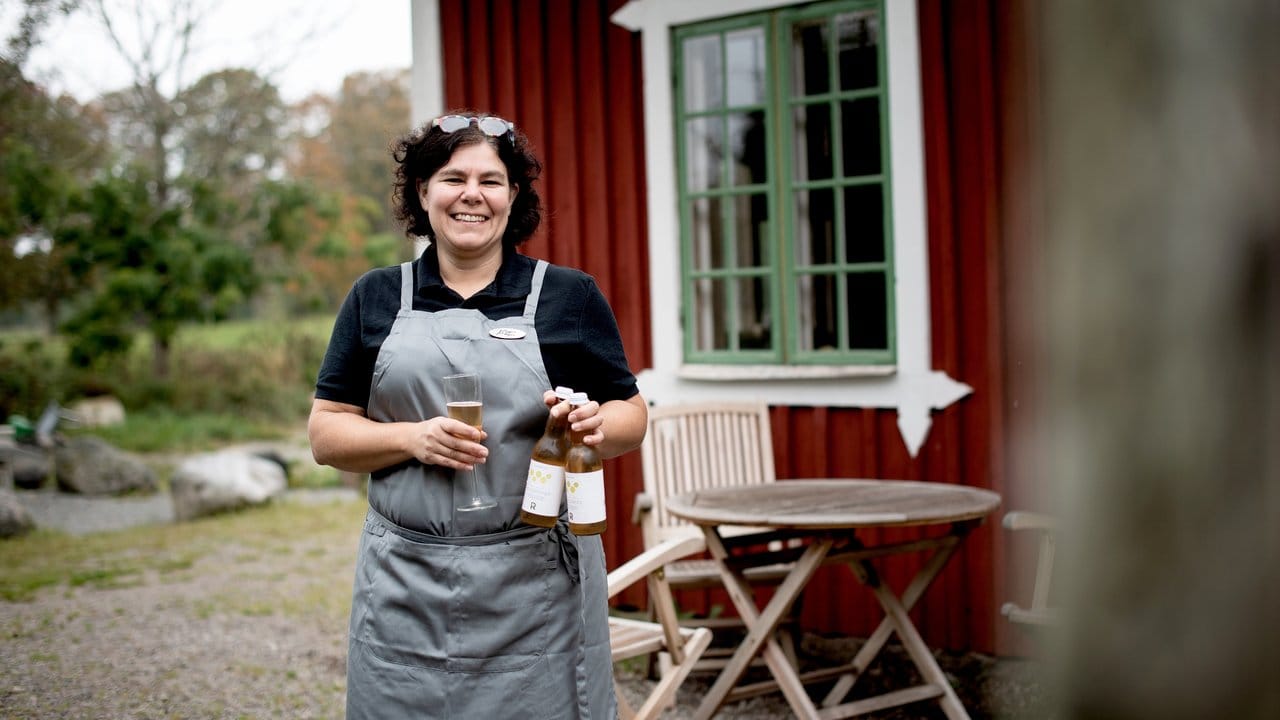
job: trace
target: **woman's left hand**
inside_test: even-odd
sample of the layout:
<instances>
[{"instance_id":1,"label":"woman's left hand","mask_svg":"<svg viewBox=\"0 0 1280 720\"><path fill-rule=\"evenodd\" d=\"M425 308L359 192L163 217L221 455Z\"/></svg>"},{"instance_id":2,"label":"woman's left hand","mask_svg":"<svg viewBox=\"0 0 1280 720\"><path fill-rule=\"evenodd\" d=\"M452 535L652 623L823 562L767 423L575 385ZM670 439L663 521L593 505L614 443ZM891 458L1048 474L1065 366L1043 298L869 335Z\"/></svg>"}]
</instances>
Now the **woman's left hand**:
<instances>
[{"instance_id":1,"label":"woman's left hand","mask_svg":"<svg viewBox=\"0 0 1280 720\"><path fill-rule=\"evenodd\" d=\"M567 402L561 402L552 390L544 391L544 402L550 407L550 411L554 416L558 416L565 412L569 412L568 418L571 431L584 433L583 442L588 445L598 445L604 442L605 436L602 428L604 419L600 412L600 404L594 401L590 401L586 404L575 407L570 406Z\"/></svg>"}]
</instances>

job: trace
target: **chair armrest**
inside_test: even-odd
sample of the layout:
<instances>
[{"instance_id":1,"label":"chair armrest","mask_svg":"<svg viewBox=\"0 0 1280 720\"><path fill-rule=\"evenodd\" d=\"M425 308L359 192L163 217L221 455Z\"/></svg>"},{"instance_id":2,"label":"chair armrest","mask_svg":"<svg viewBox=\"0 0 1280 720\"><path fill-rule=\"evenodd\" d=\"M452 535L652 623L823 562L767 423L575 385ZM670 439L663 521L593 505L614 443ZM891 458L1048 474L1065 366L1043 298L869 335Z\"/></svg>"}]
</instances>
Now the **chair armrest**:
<instances>
[{"instance_id":1,"label":"chair armrest","mask_svg":"<svg viewBox=\"0 0 1280 720\"><path fill-rule=\"evenodd\" d=\"M705 538L692 536L683 538L674 538L655 546L632 558L609 573L607 581L609 598L611 598L624 589L674 561L690 555L705 551Z\"/></svg>"},{"instance_id":2,"label":"chair armrest","mask_svg":"<svg viewBox=\"0 0 1280 720\"><path fill-rule=\"evenodd\" d=\"M1037 530L1054 531L1057 527L1057 519L1047 514L1025 511L1012 511L1005 514L1002 521L1005 528L1012 531L1032 529Z\"/></svg>"},{"instance_id":3,"label":"chair armrest","mask_svg":"<svg viewBox=\"0 0 1280 720\"><path fill-rule=\"evenodd\" d=\"M633 524L640 524L642 513L653 510L654 504L653 498L648 493L640 492L635 495L635 501L633 506L632 521Z\"/></svg>"}]
</instances>

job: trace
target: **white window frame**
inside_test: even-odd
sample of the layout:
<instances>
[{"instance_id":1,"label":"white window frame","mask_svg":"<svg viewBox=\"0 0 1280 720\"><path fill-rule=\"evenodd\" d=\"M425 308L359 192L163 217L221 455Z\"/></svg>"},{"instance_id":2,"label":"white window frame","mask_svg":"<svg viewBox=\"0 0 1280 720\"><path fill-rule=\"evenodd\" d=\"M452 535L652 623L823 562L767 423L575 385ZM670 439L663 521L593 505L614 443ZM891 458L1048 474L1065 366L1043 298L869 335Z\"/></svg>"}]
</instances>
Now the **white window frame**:
<instances>
[{"instance_id":1,"label":"white window frame","mask_svg":"<svg viewBox=\"0 0 1280 720\"><path fill-rule=\"evenodd\" d=\"M642 394L657 405L683 401L747 399L763 401L773 405L896 408L900 433L912 458L923 444L931 424L930 411L944 409L972 392L972 388L931 367L929 282L923 135L916 0L885 0L886 57L889 99L893 246L894 250L897 363L891 366L684 365L680 331L680 234L670 37L671 27L805 3L783 0L632 0L611 15L614 24L642 33L651 325L654 363L638 377Z\"/></svg>"}]
</instances>

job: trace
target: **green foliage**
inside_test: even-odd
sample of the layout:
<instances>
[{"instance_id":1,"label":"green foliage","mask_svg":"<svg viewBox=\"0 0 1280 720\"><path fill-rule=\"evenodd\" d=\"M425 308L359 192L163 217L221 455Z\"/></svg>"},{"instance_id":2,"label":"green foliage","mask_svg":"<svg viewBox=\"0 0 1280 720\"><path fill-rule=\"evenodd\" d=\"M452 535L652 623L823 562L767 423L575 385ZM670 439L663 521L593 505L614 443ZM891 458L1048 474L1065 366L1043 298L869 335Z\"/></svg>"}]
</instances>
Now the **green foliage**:
<instances>
[{"instance_id":1,"label":"green foliage","mask_svg":"<svg viewBox=\"0 0 1280 720\"><path fill-rule=\"evenodd\" d=\"M119 398L128 412L126 425L93 431L130 450L199 449L253 438L274 437L304 421L310 406L310 397L333 319L327 314L291 322L246 321L183 326L175 336L165 376L154 374L150 356L143 347L97 359L86 367L66 363L65 340L26 333L0 334L0 413L37 417L49 399L66 404L86 395L111 394Z\"/></svg>"},{"instance_id":2,"label":"green foliage","mask_svg":"<svg viewBox=\"0 0 1280 720\"><path fill-rule=\"evenodd\" d=\"M12 415L23 415L30 418L38 417L50 398L64 397L70 382L63 361L63 349L59 343L49 343L37 335L24 334L11 336L0 336L0 423Z\"/></svg>"},{"instance_id":3,"label":"green foliage","mask_svg":"<svg viewBox=\"0 0 1280 720\"><path fill-rule=\"evenodd\" d=\"M260 419L247 419L235 414L193 413L180 414L162 409L151 409L129 414L123 424L84 430L68 429L67 434L93 434L126 451L143 453L154 452L193 452L210 450L230 444L257 440L284 439L296 427L297 419L289 426Z\"/></svg>"}]
</instances>

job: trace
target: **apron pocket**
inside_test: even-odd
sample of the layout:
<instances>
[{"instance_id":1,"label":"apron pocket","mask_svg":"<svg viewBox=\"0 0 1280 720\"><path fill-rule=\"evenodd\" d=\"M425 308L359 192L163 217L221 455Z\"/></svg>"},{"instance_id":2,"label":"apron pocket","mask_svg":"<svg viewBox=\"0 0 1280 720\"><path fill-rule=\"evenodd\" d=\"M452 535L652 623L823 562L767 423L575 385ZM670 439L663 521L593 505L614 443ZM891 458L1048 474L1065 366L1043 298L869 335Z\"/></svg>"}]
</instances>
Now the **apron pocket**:
<instances>
[{"instance_id":1,"label":"apron pocket","mask_svg":"<svg viewBox=\"0 0 1280 720\"><path fill-rule=\"evenodd\" d=\"M547 622L553 621L550 584L566 574L548 562L548 552L554 549L542 534L492 545L469 546L415 542L388 532L375 544L379 549L366 558L379 564L367 597L370 609L365 617L363 640L373 654L389 662L452 672L477 673L511 672L532 666L544 653L548 638Z\"/></svg>"}]
</instances>

